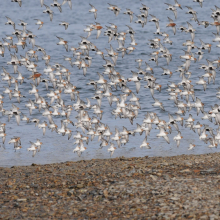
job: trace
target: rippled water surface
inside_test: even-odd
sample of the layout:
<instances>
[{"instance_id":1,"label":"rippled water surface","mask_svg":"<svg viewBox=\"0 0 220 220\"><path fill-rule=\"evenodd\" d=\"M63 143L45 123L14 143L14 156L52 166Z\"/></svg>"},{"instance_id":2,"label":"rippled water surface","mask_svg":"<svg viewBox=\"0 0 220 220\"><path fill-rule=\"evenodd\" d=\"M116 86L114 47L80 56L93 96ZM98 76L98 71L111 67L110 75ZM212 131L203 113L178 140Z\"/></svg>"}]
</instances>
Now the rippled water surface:
<instances>
[{"instance_id":1,"label":"rippled water surface","mask_svg":"<svg viewBox=\"0 0 220 220\"><path fill-rule=\"evenodd\" d=\"M182 33L179 29L174 37L172 28L167 28L168 16L176 21L177 26L187 26L187 21L191 23L196 30L195 37L195 45L200 46L200 39L207 43L212 43L211 54L206 50L203 59L198 63L191 62L190 70L192 74L191 79L194 86L196 97L200 98L205 105L206 113L215 103L219 103L216 97L216 89L219 85L219 70L217 70L216 83L209 84L205 93L202 86L195 84L204 71L198 68L201 63L207 64L206 59L215 60L219 57L219 48L216 47L217 43L211 42L214 38L212 32L216 33L216 28L212 26L205 28L190 20L191 16L187 12L186 6L190 6L197 12L198 20L206 20L212 23L211 10L216 5L220 6L218 0L205 1L202 8L191 0L178 0L184 10L177 9L177 19L175 20L172 12L166 10L167 6L162 0L142 1L118 1L112 0L107 2L102 0L80 1L74 1L72 11L67 4L62 6L63 12L59 12L57 8L52 8L55 14L51 23L48 15L43 13L44 7L40 7L40 1L23 1L22 7L7 0L2 0L0 10L1 15L0 26L2 39L14 31L12 26L5 24L7 20L5 16L10 17L16 24L16 28L23 29L18 24L20 19L28 23L27 29L33 32L36 36L36 44L44 48L51 57L51 66L57 62L69 69L71 73L71 83L76 86L82 100L90 99L93 105L97 102L91 98L95 91L93 87L86 85L91 79L98 80L97 72L103 73L105 61L93 52L89 52L92 58L92 66L88 68L86 77L83 76L83 71L75 66L71 67L69 63L63 59L63 55L72 57L72 52L67 52L63 46L59 46L56 36L61 37L68 41L69 46L77 47L81 40L80 36L88 36L83 30L88 25L95 22L93 14L88 12L90 8L89 3L93 4L98 10L97 21L102 25L104 31L109 23L113 23L118 26L118 32L129 30L125 25L130 25L135 31L135 39L138 44L135 51L123 58L119 55L115 69L126 78L133 76L131 70L136 71L137 64L134 59L140 58L149 63L154 70L154 75L157 79L157 83L162 85L161 93L155 91L155 98L159 99L164 105L166 112L152 106L154 102L149 90L143 87L148 83L142 79L140 93L136 96L140 99L141 109L132 126L128 119L116 119L110 112L116 108L115 102L110 108L107 98L103 98L101 108L104 112L102 122L108 125L113 133L116 125L121 132L123 126L131 130L136 128L136 123L142 124L146 112L156 112L160 119L168 121L168 113L174 114L177 110L172 100L168 100L167 84L171 81L177 83L181 81L180 74L174 71L183 63L179 56L184 54L182 43L191 39L190 33ZM6 123L6 132L7 136L5 146L0 148L0 166L27 165L32 163L43 164L67 161L75 161L83 159L102 158L110 158L106 147L99 149L99 143L97 137L87 145L87 149L80 158L72 152L75 147L73 137L69 141L67 137L60 135L47 129L44 137L42 131L32 123L21 122L18 127L13 116L9 123L6 116L1 116L1 122ZM113 157L123 156L127 157L146 156L168 156L184 154L199 154L219 151L219 148L211 149L199 139L198 134L186 128L179 125L183 138L178 149L173 138L177 133L175 127L169 136L171 143L167 144L163 138L158 139L156 136L159 132L154 125L148 140L152 149L140 149L140 145L144 139L144 135L130 136L128 143L115 150ZM159 66L149 60L152 50L147 43L157 36L153 34L156 30L155 23L149 21L143 29L140 24L133 23L137 18L130 24L128 15L122 13L129 7L136 15L140 14L141 2L150 7L149 13L158 17L161 30L169 33L173 45L165 44L173 57L168 67L165 58L159 58ZM34 100L34 95L27 92L31 89L31 80L27 78L32 74L23 66L18 68L25 78L24 83L18 88L25 97L21 99L21 104L17 102L16 98L9 99L5 93L3 108L9 110L13 103L19 107L20 111L31 118L39 118L42 122L48 118L42 116L38 109L34 110L30 117L28 108L24 106L29 99ZM97 39L95 30L88 39L107 55L105 48L109 49L111 44L114 49L118 48L117 41L113 40L108 44L108 37L102 32L99 39ZM10 59L10 53L6 47L4 57L0 57L0 64L14 77L18 77L13 72L13 67L6 64ZM35 142L38 137L43 143L41 151L34 156L26 149L30 146L29 141ZM7 142L14 136L21 136L22 147L20 151L14 152L13 145ZM44 78L49 78L43 72L45 65L41 52L37 52L40 61L36 63L38 72L42 73ZM108 8L108 2L116 5L122 10L117 17ZM40 96L44 97L49 101L46 95L49 91L47 91L43 82L38 87ZM196 116L196 109L192 109L191 113L197 122L209 124L209 121L201 121L202 113ZM173 77L163 76L160 65L170 69L173 73ZM70 99L70 95L61 93L66 105L75 104ZM46 23L39 31L34 19L40 19ZM20 46L17 56L24 55L27 50L32 48L30 43L24 51ZM71 23L66 31L63 26L58 25L62 20ZM1 81L0 93L3 94L4 86L8 86L7 81ZM77 112L73 110L70 118L75 124ZM134 82L128 82L128 87L136 93ZM54 117L55 123L60 127L62 117ZM189 142L197 145L192 151L188 151ZM68 125L74 135L77 131L76 126ZM129 47L130 37L126 36L125 47ZM45 5L50 5L53 1L45 0ZM112 92L119 97L121 90ZM89 115L93 117L93 111L89 110ZM174 1L166 0L167 3L173 4ZM211 127L218 128L212 122ZM187 119L189 113L182 117ZM141 68L145 69L144 61ZM14 83L10 88L14 90ZM17 42L16 36L13 42ZM50 83L49 89L53 89ZM163 37L159 37L162 42Z\"/></svg>"}]
</instances>

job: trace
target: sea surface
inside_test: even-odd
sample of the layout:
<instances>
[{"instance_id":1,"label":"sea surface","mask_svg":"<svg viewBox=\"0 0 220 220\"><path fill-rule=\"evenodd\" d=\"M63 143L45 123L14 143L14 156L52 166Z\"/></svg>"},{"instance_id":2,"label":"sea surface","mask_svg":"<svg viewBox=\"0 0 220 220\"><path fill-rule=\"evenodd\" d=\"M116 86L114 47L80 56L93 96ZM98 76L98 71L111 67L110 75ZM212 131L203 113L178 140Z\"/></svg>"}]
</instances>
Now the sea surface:
<instances>
[{"instance_id":1,"label":"sea surface","mask_svg":"<svg viewBox=\"0 0 220 220\"><path fill-rule=\"evenodd\" d=\"M22 1L22 8L16 3L5 0L1 0L0 15L0 37L3 38L7 35L11 35L14 30L11 25L4 25L7 21L6 16L10 17L16 24L16 29L23 29L17 24L22 20L28 23L27 30L31 30L36 37L36 44L44 48L47 54L51 56L50 64L60 63L71 71L71 83L76 86L82 100L90 99L92 104L96 104L95 100L91 99L95 92L94 87L86 84L91 80L98 80L97 72L103 73L105 61L98 55L91 51L92 65L87 71L86 77L83 76L83 71L75 66L71 67L68 61L64 61L64 56L72 57L74 62L73 52L67 52L63 46L57 45L58 41L56 36L64 38L68 43L69 47L78 47L81 40L80 36L88 36L83 30L91 23L99 22L103 27L100 37L96 40L96 31L94 30L88 39L107 55L105 48L109 49L111 44L115 50L119 45L114 39L108 44L108 37L103 35L107 24L112 23L118 26L118 32L129 30L126 25L130 25L136 32L134 36L137 43L136 50L123 58L119 55L115 69L126 78L132 77L131 71L137 71L138 64L134 60L139 58L143 59L142 68L146 69L145 60L154 70L154 75L157 79L157 83L162 85L162 92L155 91L155 97L163 103L165 111L152 106L154 102L149 89L143 88L148 82L141 80L141 88L137 96L140 100L141 109L132 126L128 119L116 119L110 112L117 107L115 103L110 107L107 99L103 97L101 108L104 113L101 121L109 126L114 135L116 126L122 132L123 125L130 130L136 129L136 123L142 124L146 112L155 112L161 120L169 121L168 113L173 115L177 110L172 100L168 100L169 96L167 90L169 82L179 83L181 79L179 73L174 71L184 62L179 58L187 48L181 45L191 38L190 34L177 30L176 35L173 34L172 28L165 27L169 22L167 17L172 18L178 27L183 26L187 27L187 21L191 23L196 30L195 35L195 46L201 47L200 39L213 45L210 54L206 49L202 61L190 64L191 79L195 90L195 96L200 98L205 105L205 112L209 111L214 104L219 103L216 93L220 82L219 69L217 72L215 84L208 84L205 93L202 86L195 84L205 72L199 68L201 64L207 64L206 60L217 60L220 53L216 42L212 42L216 29L213 25L206 28L189 19L193 16L185 13L189 10L184 6L191 6L197 13L198 20L213 22L211 15L214 5L220 6L218 0L205 1L202 8L196 3L191 0L178 0L184 10L177 8L177 19L175 20L173 12L166 10L166 3L174 4L173 0L162 1L158 0L145 1L133 0L119 1L113 0L105 1L101 0L79 1L72 1L73 7L71 11L67 3L62 6L62 14L57 8L50 7L54 12L53 21L51 22L48 15L44 13L45 7L41 7L39 0ZM110 157L106 147L100 149L97 137L86 146L87 150L80 157L72 152L75 147L73 136L69 141L67 136L63 136L47 129L45 134L33 123L28 123L21 121L19 127L13 116L9 123L7 116L0 116L0 121L6 124L6 136L5 149L1 143L0 154L0 166L12 166L36 164L44 164L68 161L74 161L98 158L102 159ZM173 126L173 134L169 134L170 144L166 143L165 139L156 137L159 131L154 124L148 140L152 149L139 149L145 135L130 136L128 143L115 150L113 157L171 156L185 154L201 154L219 152L220 148L209 149L207 144L199 140L198 134L189 129L179 125L183 138L178 149L173 138L178 133ZM135 15L131 24L128 15L123 14L127 8L131 9L136 15L140 14L140 8L142 3L150 7L149 13L159 18L159 24L162 32L167 32L173 42L172 45L164 44L169 50L172 55L172 60L168 67L165 58L160 58L158 67L155 62L149 61L150 55L156 49L151 49L148 44L150 39L158 37L163 41L164 37L155 35L156 27L154 22L149 22L142 28L140 24L134 23L137 19ZM32 73L26 70L25 66L19 66L18 69L25 78L24 83L18 87L24 97L19 104L16 98L9 99L7 94L3 94L4 86L8 87L8 83L0 80L0 94L4 95L4 100L3 108L8 110L12 107L12 103L19 107L21 112L31 118L39 118L41 123L48 120L42 116L42 111L34 110L30 116L26 105L29 99L34 100L34 95L30 93L32 80L28 79ZM5 47L5 56L0 58L0 66L5 68L13 77L18 77L13 71L13 67L6 64L11 59L9 50ZM38 137L43 143L41 150L33 157L27 150L30 145L30 141L35 142ZM218 127L207 120L202 121L202 112L198 116L194 108L183 117L187 119L189 114L193 115L195 122L199 121L203 124L209 124L214 130ZM12 144L8 144L9 140L15 136L21 137L22 150L15 152ZM39 59L36 70L41 73L45 79L49 77L43 72L46 63L41 59L43 53L37 52ZM48 92L43 82L38 87L40 96L44 97L50 102L46 95ZM121 10L117 17L108 8L108 3L117 5ZM62 93L61 97L67 106L76 103L70 100L70 95ZM27 42L27 46L24 50L20 47L16 56L25 55L26 51L33 47ZM160 66L170 69L173 73L172 77L162 75L163 71ZM95 21L93 13L89 12L90 7L89 2L97 8L97 18ZM69 118L76 124L77 112L73 110ZM81 129L71 125L67 127L72 130L74 136L79 130L82 134ZM59 24L62 20L70 23L67 31ZM45 23L39 31L35 19L40 19ZM127 82L128 87L136 93L135 82ZM54 117L55 122L60 128L62 116ZM191 142L197 146L189 152L188 148ZM130 37L126 36L125 47L130 45ZM120 96L121 90L113 91L114 95ZM44 0L45 4L49 6L54 1ZM93 111L88 110L90 117L94 116ZM18 41L14 35L14 44ZM14 83L10 88L14 90ZM148 14L148 20L152 17ZM53 89L49 83L49 89ZM198 51L194 48L193 52Z\"/></svg>"}]
</instances>

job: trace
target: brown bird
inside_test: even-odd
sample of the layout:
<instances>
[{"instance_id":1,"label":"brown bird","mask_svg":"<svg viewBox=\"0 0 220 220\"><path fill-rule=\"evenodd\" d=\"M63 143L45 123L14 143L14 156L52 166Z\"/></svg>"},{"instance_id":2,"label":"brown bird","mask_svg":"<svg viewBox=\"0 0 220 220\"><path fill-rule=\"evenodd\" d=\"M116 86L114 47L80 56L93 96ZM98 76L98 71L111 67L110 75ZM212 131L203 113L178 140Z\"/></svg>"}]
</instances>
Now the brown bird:
<instances>
[{"instance_id":1,"label":"brown bird","mask_svg":"<svg viewBox=\"0 0 220 220\"><path fill-rule=\"evenodd\" d=\"M176 25L171 18L168 17L170 23L165 26L168 27L172 27L174 34L175 36L176 32Z\"/></svg>"}]
</instances>

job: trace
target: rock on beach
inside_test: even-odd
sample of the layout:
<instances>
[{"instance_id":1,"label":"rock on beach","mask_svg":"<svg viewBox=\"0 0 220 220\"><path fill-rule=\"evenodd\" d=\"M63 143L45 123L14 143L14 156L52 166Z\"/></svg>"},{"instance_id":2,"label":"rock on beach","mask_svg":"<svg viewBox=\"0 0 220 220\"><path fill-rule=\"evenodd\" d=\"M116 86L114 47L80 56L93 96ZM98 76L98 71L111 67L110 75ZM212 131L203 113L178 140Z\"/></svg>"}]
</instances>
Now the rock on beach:
<instances>
[{"instance_id":1,"label":"rock on beach","mask_svg":"<svg viewBox=\"0 0 220 220\"><path fill-rule=\"evenodd\" d=\"M219 190L220 172L220 167L219 162L220 153L200 155L185 155L170 157L155 157L127 158L123 157L111 159L96 159L85 161L72 162L70 161L63 163L41 165L33 164L30 166L26 166L6 168L4 167L0 168L0 218L3 219L220 219L219 212L220 208L219 199L220 194Z\"/></svg>"}]
</instances>

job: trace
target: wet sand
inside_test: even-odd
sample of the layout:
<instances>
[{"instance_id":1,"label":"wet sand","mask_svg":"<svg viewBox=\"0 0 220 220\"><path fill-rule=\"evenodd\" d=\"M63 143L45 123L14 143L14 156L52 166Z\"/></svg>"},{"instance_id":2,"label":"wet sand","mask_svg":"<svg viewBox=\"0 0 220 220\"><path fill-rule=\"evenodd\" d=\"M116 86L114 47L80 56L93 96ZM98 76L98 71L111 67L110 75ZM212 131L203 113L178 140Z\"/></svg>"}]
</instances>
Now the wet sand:
<instances>
[{"instance_id":1,"label":"wet sand","mask_svg":"<svg viewBox=\"0 0 220 220\"><path fill-rule=\"evenodd\" d=\"M220 173L220 166L219 161L220 153L202 155L185 155L170 157L159 157L127 158L123 157L111 159L96 159L85 161L71 162L43 165L32 164L32 166L28 166L5 168L0 168L0 219L219 219L220 208L219 199L220 193L219 189Z\"/></svg>"}]
</instances>

